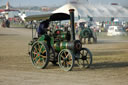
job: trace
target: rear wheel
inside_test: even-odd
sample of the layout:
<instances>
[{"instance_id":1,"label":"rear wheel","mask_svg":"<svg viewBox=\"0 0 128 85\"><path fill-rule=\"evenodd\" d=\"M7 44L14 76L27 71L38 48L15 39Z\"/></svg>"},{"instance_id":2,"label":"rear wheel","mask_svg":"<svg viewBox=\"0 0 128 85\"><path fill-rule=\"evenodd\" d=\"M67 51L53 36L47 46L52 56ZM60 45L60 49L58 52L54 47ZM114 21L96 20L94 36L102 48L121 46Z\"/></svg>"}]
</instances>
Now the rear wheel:
<instances>
[{"instance_id":1,"label":"rear wheel","mask_svg":"<svg viewBox=\"0 0 128 85\"><path fill-rule=\"evenodd\" d=\"M46 68L47 64L48 66L49 60L49 50L47 44L43 43L45 42L40 42L38 41L34 43L31 50L31 58L33 65L37 67L38 68L42 68L42 69Z\"/></svg>"}]
</instances>

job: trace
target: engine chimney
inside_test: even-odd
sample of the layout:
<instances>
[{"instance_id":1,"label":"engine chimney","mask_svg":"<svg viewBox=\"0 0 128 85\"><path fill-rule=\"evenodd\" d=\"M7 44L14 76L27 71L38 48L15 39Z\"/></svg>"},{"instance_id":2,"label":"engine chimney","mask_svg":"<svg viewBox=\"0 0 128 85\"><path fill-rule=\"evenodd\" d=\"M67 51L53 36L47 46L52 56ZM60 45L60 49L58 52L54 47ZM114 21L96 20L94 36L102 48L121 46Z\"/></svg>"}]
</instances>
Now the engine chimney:
<instances>
[{"instance_id":1,"label":"engine chimney","mask_svg":"<svg viewBox=\"0 0 128 85\"><path fill-rule=\"evenodd\" d=\"M72 33L71 31L72 36L72 40L75 40L75 35L74 22L74 9L71 9L69 10L70 14L70 19L71 27L72 31L71 29Z\"/></svg>"}]
</instances>

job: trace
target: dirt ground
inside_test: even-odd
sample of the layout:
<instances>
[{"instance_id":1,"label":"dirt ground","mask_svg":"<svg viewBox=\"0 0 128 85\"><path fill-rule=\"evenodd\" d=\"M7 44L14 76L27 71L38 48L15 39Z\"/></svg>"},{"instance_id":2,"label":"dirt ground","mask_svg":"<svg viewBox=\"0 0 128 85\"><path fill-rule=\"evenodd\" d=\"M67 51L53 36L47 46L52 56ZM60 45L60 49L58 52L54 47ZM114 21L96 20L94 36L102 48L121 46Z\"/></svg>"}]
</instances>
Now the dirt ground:
<instances>
[{"instance_id":1,"label":"dirt ground","mask_svg":"<svg viewBox=\"0 0 128 85\"><path fill-rule=\"evenodd\" d=\"M31 60L27 53L28 51L28 43L31 39L31 31L30 29L20 28L0 28L0 85L128 85L128 37L125 39L119 39L102 38L98 38L98 43L96 44L83 45L90 49L93 55L93 65L88 69L81 69L77 67L73 67L73 71L67 72L65 72L58 67L60 66L54 66L51 64L48 65L46 69L38 69L33 66L31 62Z\"/></svg>"}]
</instances>

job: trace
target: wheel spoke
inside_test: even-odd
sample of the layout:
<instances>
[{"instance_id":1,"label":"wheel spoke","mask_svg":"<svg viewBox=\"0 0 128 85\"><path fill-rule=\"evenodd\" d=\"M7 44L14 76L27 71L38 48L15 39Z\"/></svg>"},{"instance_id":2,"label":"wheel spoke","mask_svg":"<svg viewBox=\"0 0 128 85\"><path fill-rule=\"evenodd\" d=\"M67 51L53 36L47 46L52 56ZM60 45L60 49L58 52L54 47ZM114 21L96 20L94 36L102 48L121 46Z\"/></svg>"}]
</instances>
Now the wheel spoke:
<instances>
[{"instance_id":1,"label":"wheel spoke","mask_svg":"<svg viewBox=\"0 0 128 85\"><path fill-rule=\"evenodd\" d=\"M32 58L35 60L39 57L36 55L36 57Z\"/></svg>"},{"instance_id":2,"label":"wheel spoke","mask_svg":"<svg viewBox=\"0 0 128 85\"><path fill-rule=\"evenodd\" d=\"M88 60L86 60L87 64L89 64Z\"/></svg>"},{"instance_id":3,"label":"wheel spoke","mask_svg":"<svg viewBox=\"0 0 128 85\"><path fill-rule=\"evenodd\" d=\"M64 56L60 55L63 60L64 60Z\"/></svg>"},{"instance_id":4,"label":"wheel spoke","mask_svg":"<svg viewBox=\"0 0 128 85\"><path fill-rule=\"evenodd\" d=\"M90 57L87 57L87 59L90 59Z\"/></svg>"},{"instance_id":5,"label":"wheel spoke","mask_svg":"<svg viewBox=\"0 0 128 85\"><path fill-rule=\"evenodd\" d=\"M36 47L34 46L35 51L38 52Z\"/></svg>"},{"instance_id":6,"label":"wheel spoke","mask_svg":"<svg viewBox=\"0 0 128 85\"><path fill-rule=\"evenodd\" d=\"M35 55L38 53L35 52L31 52Z\"/></svg>"},{"instance_id":7,"label":"wheel spoke","mask_svg":"<svg viewBox=\"0 0 128 85\"><path fill-rule=\"evenodd\" d=\"M37 58L34 58L35 63L37 63L38 62L40 58L39 57L35 57Z\"/></svg>"},{"instance_id":8,"label":"wheel spoke","mask_svg":"<svg viewBox=\"0 0 128 85\"><path fill-rule=\"evenodd\" d=\"M68 60L71 61L72 59L72 58L69 54Z\"/></svg>"},{"instance_id":9,"label":"wheel spoke","mask_svg":"<svg viewBox=\"0 0 128 85\"><path fill-rule=\"evenodd\" d=\"M69 61L67 61L67 65L71 65L71 62Z\"/></svg>"},{"instance_id":10,"label":"wheel spoke","mask_svg":"<svg viewBox=\"0 0 128 85\"><path fill-rule=\"evenodd\" d=\"M65 58L68 58L69 54L67 54Z\"/></svg>"},{"instance_id":11,"label":"wheel spoke","mask_svg":"<svg viewBox=\"0 0 128 85\"><path fill-rule=\"evenodd\" d=\"M35 46L37 52L39 52L38 42Z\"/></svg>"},{"instance_id":12,"label":"wheel spoke","mask_svg":"<svg viewBox=\"0 0 128 85\"><path fill-rule=\"evenodd\" d=\"M86 58L88 55L88 51L86 54Z\"/></svg>"},{"instance_id":13,"label":"wheel spoke","mask_svg":"<svg viewBox=\"0 0 128 85\"><path fill-rule=\"evenodd\" d=\"M46 58L46 56L40 55L40 57L45 58Z\"/></svg>"},{"instance_id":14,"label":"wheel spoke","mask_svg":"<svg viewBox=\"0 0 128 85\"><path fill-rule=\"evenodd\" d=\"M65 53L67 52L64 52L65 58L67 54Z\"/></svg>"},{"instance_id":15,"label":"wheel spoke","mask_svg":"<svg viewBox=\"0 0 128 85\"><path fill-rule=\"evenodd\" d=\"M35 62L38 64L39 64L40 60L40 58Z\"/></svg>"},{"instance_id":16,"label":"wheel spoke","mask_svg":"<svg viewBox=\"0 0 128 85\"><path fill-rule=\"evenodd\" d=\"M80 52L81 57L80 57L81 59L84 55L81 53Z\"/></svg>"},{"instance_id":17,"label":"wheel spoke","mask_svg":"<svg viewBox=\"0 0 128 85\"><path fill-rule=\"evenodd\" d=\"M61 65L64 66L65 66L65 61L61 61Z\"/></svg>"},{"instance_id":18,"label":"wheel spoke","mask_svg":"<svg viewBox=\"0 0 128 85\"><path fill-rule=\"evenodd\" d=\"M45 49L42 53L42 54L46 53L46 51Z\"/></svg>"},{"instance_id":19,"label":"wheel spoke","mask_svg":"<svg viewBox=\"0 0 128 85\"><path fill-rule=\"evenodd\" d=\"M84 54L84 49L82 52L83 56Z\"/></svg>"},{"instance_id":20,"label":"wheel spoke","mask_svg":"<svg viewBox=\"0 0 128 85\"><path fill-rule=\"evenodd\" d=\"M41 44L40 51L41 52L43 48L43 51L45 47L42 45Z\"/></svg>"},{"instance_id":21,"label":"wheel spoke","mask_svg":"<svg viewBox=\"0 0 128 85\"><path fill-rule=\"evenodd\" d=\"M66 67L66 63L67 64L65 60L64 63L65 64L64 67Z\"/></svg>"},{"instance_id":22,"label":"wheel spoke","mask_svg":"<svg viewBox=\"0 0 128 85\"><path fill-rule=\"evenodd\" d=\"M39 52L41 52L41 49L39 43L37 44Z\"/></svg>"},{"instance_id":23,"label":"wheel spoke","mask_svg":"<svg viewBox=\"0 0 128 85\"><path fill-rule=\"evenodd\" d=\"M71 62L70 64L67 64L67 68L69 68L71 66Z\"/></svg>"}]
</instances>

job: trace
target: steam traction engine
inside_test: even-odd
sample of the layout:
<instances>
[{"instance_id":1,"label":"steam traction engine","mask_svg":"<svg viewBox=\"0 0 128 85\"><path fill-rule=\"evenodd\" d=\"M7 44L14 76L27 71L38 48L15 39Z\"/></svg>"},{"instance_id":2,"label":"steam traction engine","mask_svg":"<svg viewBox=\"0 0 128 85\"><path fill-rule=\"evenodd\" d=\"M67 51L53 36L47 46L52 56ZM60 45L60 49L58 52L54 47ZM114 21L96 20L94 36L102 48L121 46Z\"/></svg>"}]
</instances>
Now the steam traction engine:
<instances>
[{"instance_id":1,"label":"steam traction engine","mask_svg":"<svg viewBox=\"0 0 128 85\"><path fill-rule=\"evenodd\" d=\"M81 42L84 43L88 44L89 43L97 43L97 38L96 33L92 31L88 26L87 28L83 28L80 32L80 33L79 37Z\"/></svg>"},{"instance_id":2,"label":"steam traction engine","mask_svg":"<svg viewBox=\"0 0 128 85\"><path fill-rule=\"evenodd\" d=\"M76 59L78 65L81 67L86 67L88 68L92 63L92 55L89 49L87 48L82 48L82 45L80 41L79 40L75 40L74 23L74 11L72 8L70 11L70 15L62 13L58 13L50 15L51 16L47 18L52 21L59 20L65 20L70 19L71 23L72 33L71 33L68 31L56 30L56 31L52 33L52 31L49 35L47 34L43 35L37 39L35 40L34 38L33 41L28 45L32 45L30 53L32 61L32 62L37 68L41 68L44 69L48 65L49 61L53 63L53 64L57 64L58 63L61 69L65 70L63 71L68 71L72 70L72 69L74 65ZM32 16L30 17L25 18L27 19L35 19L40 18L37 16Z\"/></svg>"}]
</instances>

